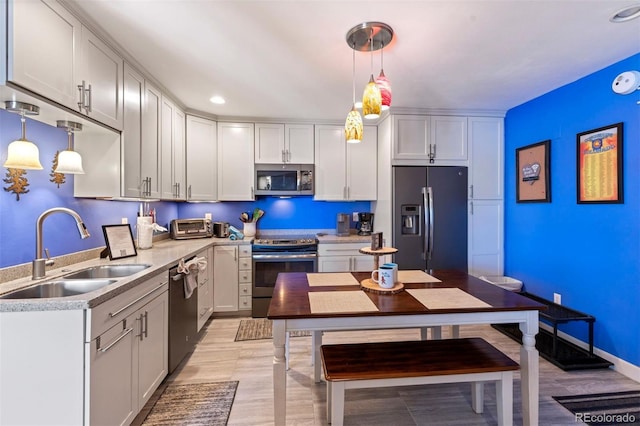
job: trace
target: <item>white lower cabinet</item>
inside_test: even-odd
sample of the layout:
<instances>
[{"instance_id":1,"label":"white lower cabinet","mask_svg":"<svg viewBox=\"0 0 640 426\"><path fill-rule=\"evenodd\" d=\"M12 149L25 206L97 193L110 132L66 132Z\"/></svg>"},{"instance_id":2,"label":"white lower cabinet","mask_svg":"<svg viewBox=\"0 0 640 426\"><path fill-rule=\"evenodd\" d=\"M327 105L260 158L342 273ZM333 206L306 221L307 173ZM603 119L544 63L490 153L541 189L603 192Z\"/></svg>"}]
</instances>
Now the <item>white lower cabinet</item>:
<instances>
[{"instance_id":1,"label":"white lower cabinet","mask_svg":"<svg viewBox=\"0 0 640 426\"><path fill-rule=\"evenodd\" d=\"M503 275L503 268L504 264L503 253L503 200L471 200L469 203L469 218L468 222L469 226L468 232L469 238L468 250L469 262L469 273L476 276L487 275L485 276L498 275Z\"/></svg>"},{"instance_id":2,"label":"white lower cabinet","mask_svg":"<svg viewBox=\"0 0 640 426\"><path fill-rule=\"evenodd\" d=\"M198 257L204 257L208 263L204 273L198 273L198 290L197 294L198 300L198 324L197 329L200 331L211 315L213 311L213 283L214 279L213 274L213 266L214 251L213 247L210 247L196 255Z\"/></svg>"},{"instance_id":3,"label":"white lower cabinet","mask_svg":"<svg viewBox=\"0 0 640 426\"><path fill-rule=\"evenodd\" d=\"M91 325L91 340L86 344L87 370L88 423L92 425L116 425L129 424L139 412L166 376L168 371L168 274L164 272L135 287L135 288L100 305L90 311Z\"/></svg>"},{"instance_id":4,"label":"white lower cabinet","mask_svg":"<svg viewBox=\"0 0 640 426\"><path fill-rule=\"evenodd\" d=\"M234 312L238 310L239 295L238 278L238 246L235 245L231 246L214 246L214 284L213 288L214 306L214 312Z\"/></svg>"},{"instance_id":5,"label":"white lower cabinet","mask_svg":"<svg viewBox=\"0 0 640 426\"><path fill-rule=\"evenodd\" d=\"M318 272L361 272L372 271L374 264L374 256L366 255L360 253L358 250L369 245L365 242L357 243L319 244L318 249Z\"/></svg>"}]
</instances>

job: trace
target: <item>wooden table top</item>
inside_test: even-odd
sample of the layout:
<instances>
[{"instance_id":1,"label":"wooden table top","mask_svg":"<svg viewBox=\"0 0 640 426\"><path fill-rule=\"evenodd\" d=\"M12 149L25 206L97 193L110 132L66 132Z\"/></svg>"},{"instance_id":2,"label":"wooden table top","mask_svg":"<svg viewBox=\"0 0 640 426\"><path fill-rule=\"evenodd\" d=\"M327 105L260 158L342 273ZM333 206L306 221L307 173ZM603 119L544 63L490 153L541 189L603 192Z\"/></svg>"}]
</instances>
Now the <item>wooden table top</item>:
<instances>
[{"instance_id":1,"label":"wooden table top","mask_svg":"<svg viewBox=\"0 0 640 426\"><path fill-rule=\"evenodd\" d=\"M378 308L377 312L321 313L311 314L308 293L320 291L354 291L359 290L359 285L347 286L319 286L309 287L306 274L302 272L279 273L276 282L267 317L271 319L282 319L332 317L375 316L456 313L537 310L545 310L546 306L518 294L491 284L460 271L440 270L430 274L442 281L437 283L405 283L405 289L435 288L458 288L487 303L492 306L485 308L463 308L429 309L405 291L395 294L379 294L364 292ZM369 272L354 272L353 275L359 282L371 276Z\"/></svg>"}]
</instances>

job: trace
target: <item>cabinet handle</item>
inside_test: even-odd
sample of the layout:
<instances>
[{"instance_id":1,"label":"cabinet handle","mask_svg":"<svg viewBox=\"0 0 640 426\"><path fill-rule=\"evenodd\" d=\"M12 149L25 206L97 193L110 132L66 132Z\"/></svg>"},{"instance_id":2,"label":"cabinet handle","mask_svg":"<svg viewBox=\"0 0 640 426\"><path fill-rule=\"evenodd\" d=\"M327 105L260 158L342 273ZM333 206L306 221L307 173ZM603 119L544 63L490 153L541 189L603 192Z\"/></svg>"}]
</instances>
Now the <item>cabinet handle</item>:
<instances>
[{"instance_id":1,"label":"cabinet handle","mask_svg":"<svg viewBox=\"0 0 640 426\"><path fill-rule=\"evenodd\" d=\"M474 214L473 201L471 201L470 204L470 214L472 215Z\"/></svg>"},{"instance_id":2,"label":"cabinet handle","mask_svg":"<svg viewBox=\"0 0 640 426\"><path fill-rule=\"evenodd\" d=\"M255 198L254 189L253 185L252 187L251 185L251 197L252 199Z\"/></svg>"},{"instance_id":3,"label":"cabinet handle","mask_svg":"<svg viewBox=\"0 0 640 426\"><path fill-rule=\"evenodd\" d=\"M470 198L473 198L474 197L473 193L474 195L474 185L472 185L474 184L470 185Z\"/></svg>"},{"instance_id":4,"label":"cabinet handle","mask_svg":"<svg viewBox=\"0 0 640 426\"><path fill-rule=\"evenodd\" d=\"M92 111L92 86L93 85L89 84L88 89L85 90L86 96L87 94L88 101L85 105L85 109L87 113L93 112Z\"/></svg>"},{"instance_id":5,"label":"cabinet handle","mask_svg":"<svg viewBox=\"0 0 640 426\"><path fill-rule=\"evenodd\" d=\"M144 326L143 337L146 338L148 337L148 311L145 311L144 316L143 314L144 320ZM141 340L143 340L142 338L141 336Z\"/></svg>"},{"instance_id":6,"label":"cabinet handle","mask_svg":"<svg viewBox=\"0 0 640 426\"><path fill-rule=\"evenodd\" d=\"M286 161L285 150L283 150L285 149L281 150L281 158L283 163L287 162Z\"/></svg>"},{"instance_id":7,"label":"cabinet handle","mask_svg":"<svg viewBox=\"0 0 640 426\"><path fill-rule=\"evenodd\" d=\"M119 337L107 346L104 348L99 348L100 342L98 339L98 347L97 349L102 353L104 353L111 349L114 346L120 341L133 331L133 328L128 328L124 330L124 331Z\"/></svg>"},{"instance_id":8,"label":"cabinet handle","mask_svg":"<svg viewBox=\"0 0 640 426\"><path fill-rule=\"evenodd\" d=\"M287 158L286 157L288 163L289 162L291 161L291 154L289 150L287 148L286 152Z\"/></svg>"},{"instance_id":9,"label":"cabinet handle","mask_svg":"<svg viewBox=\"0 0 640 426\"><path fill-rule=\"evenodd\" d=\"M433 164L436 156L436 144L429 144L429 162Z\"/></svg>"},{"instance_id":10,"label":"cabinet handle","mask_svg":"<svg viewBox=\"0 0 640 426\"><path fill-rule=\"evenodd\" d=\"M192 195L192 187L190 184L188 187L188 199L191 199Z\"/></svg>"},{"instance_id":11,"label":"cabinet handle","mask_svg":"<svg viewBox=\"0 0 640 426\"><path fill-rule=\"evenodd\" d=\"M82 112L82 108L84 107L85 93L85 81L83 80L81 85L77 85L77 87L79 91L79 98L78 107L80 112Z\"/></svg>"},{"instance_id":12,"label":"cabinet handle","mask_svg":"<svg viewBox=\"0 0 640 426\"><path fill-rule=\"evenodd\" d=\"M168 281L166 281L161 284L138 298L117 311L112 313L109 313L109 317L112 318L118 315L141 300L153 293L164 286L168 284Z\"/></svg>"}]
</instances>

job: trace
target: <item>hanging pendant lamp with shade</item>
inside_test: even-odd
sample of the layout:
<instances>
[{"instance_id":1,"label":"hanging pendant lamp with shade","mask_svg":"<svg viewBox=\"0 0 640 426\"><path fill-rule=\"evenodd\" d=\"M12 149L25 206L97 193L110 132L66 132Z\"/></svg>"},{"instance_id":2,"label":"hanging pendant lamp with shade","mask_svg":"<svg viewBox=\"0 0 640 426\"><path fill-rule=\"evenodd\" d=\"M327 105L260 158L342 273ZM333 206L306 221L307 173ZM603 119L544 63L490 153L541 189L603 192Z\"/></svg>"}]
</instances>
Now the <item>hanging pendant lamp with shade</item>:
<instances>
[{"instance_id":1,"label":"hanging pendant lamp with shade","mask_svg":"<svg viewBox=\"0 0 640 426\"><path fill-rule=\"evenodd\" d=\"M392 39L394 34L392 28L387 24L380 22L365 22L350 29L347 35L347 43L355 50L371 52L371 72L370 79L363 93L362 110L364 118L371 119L379 118L382 108L383 102L381 90L373 76L373 51L381 49L385 46L388 46ZM381 70L382 82L387 79ZM389 101L386 107L390 106L390 88L388 94Z\"/></svg>"},{"instance_id":2,"label":"hanging pendant lamp with shade","mask_svg":"<svg viewBox=\"0 0 640 426\"><path fill-rule=\"evenodd\" d=\"M383 58L384 44L381 49L381 68L379 76L375 80L381 93L381 100L382 102L381 107L382 111L390 109L392 96L391 85L387 77L385 76L383 66Z\"/></svg>"},{"instance_id":3,"label":"hanging pendant lamp with shade","mask_svg":"<svg viewBox=\"0 0 640 426\"><path fill-rule=\"evenodd\" d=\"M82 131L82 124L70 121L62 120L57 120L57 127L65 129L68 135L68 146L67 150L60 151L58 155L58 163L56 169L54 170L56 173L71 174L83 174L85 173L82 166L82 159L79 153L73 150L74 131Z\"/></svg>"},{"instance_id":4,"label":"hanging pendant lamp with shade","mask_svg":"<svg viewBox=\"0 0 640 426\"><path fill-rule=\"evenodd\" d=\"M355 102L355 47L353 50L353 74L352 78L353 92L353 99L352 108L347 117L345 123L345 138L347 143L358 143L362 141L363 135L363 125L362 118L359 111L356 109Z\"/></svg>"},{"instance_id":5,"label":"hanging pendant lamp with shade","mask_svg":"<svg viewBox=\"0 0 640 426\"><path fill-rule=\"evenodd\" d=\"M26 115L39 115L39 106L17 101L5 101L5 109L10 112L21 114L21 124L22 134L21 138L10 143L8 147L8 152L7 159L3 166L7 168L33 170L42 170L43 168L39 159L39 149L34 143L26 139Z\"/></svg>"}]
</instances>

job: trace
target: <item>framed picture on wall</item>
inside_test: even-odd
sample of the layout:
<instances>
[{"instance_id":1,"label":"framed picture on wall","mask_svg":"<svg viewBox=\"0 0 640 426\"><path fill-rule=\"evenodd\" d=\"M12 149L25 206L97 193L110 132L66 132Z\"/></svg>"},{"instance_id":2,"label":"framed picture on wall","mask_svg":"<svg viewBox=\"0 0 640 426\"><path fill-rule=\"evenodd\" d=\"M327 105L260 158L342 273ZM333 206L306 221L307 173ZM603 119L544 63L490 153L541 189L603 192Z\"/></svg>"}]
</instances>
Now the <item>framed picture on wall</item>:
<instances>
[{"instance_id":1,"label":"framed picture on wall","mask_svg":"<svg viewBox=\"0 0 640 426\"><path fill-rule=\"evenodd\" d=\"M516 149L516 200L519 203L532 202L551 202L550 167L550 140L546 140Z\"/></svg>"},{"instance_id":2,"label":"framed picture on wall","mask_svg":"<svg viewBox=\"0 0 640 426\"><path fill-rule=\"evenodd\" d=\"M623 203L623 122L610 125L577 134L577 203Z\"/></svg>"}]
</instances>

